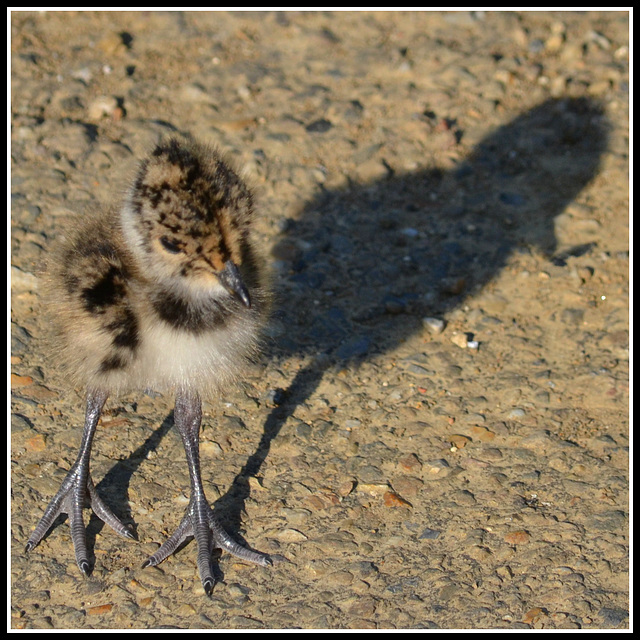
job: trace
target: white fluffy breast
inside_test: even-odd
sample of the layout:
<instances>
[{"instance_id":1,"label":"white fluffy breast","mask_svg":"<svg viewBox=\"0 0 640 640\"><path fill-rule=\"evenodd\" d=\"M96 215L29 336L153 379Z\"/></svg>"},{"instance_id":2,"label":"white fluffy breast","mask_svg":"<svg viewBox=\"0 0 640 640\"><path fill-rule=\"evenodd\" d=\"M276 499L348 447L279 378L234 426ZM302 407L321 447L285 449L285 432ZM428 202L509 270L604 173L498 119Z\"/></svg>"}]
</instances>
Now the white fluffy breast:
<instances>
[{"instance_id":1,"label":"white fluffy breast","mask_svg":"<svg viewBox=\"0 0 640 640\"><path fill-rule=\"evenodd\" d=\"M247 359L257 351L258 324L252 316L246 315L229 321L224 327L199 333L192 333L177 329L156 320L142 327L143 340L129 374L144 381L149 388L161 391L177 387L197 390L202 394L218 392L241 374Z\"/></svg>"}]
</instances>

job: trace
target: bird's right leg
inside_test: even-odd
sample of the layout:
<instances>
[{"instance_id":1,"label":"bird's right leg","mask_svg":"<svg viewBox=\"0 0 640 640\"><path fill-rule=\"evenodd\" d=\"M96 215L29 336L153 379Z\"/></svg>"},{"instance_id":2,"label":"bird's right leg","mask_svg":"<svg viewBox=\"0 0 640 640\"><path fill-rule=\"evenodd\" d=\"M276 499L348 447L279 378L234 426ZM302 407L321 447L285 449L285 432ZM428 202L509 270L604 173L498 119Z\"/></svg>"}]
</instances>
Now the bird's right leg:
<instances>
[{"instance_id":1,"label":"bird's right leg","mask_svg":"<svg viewBox=\"0 0 640 640\"><path fill-rule=\"evenodd\" d=\"M143 567L158 565L170 555L186 540L193 536L196 540L198 549L197 564L205 593L210 596L215 582L211 568L211 555L214 547L226 550L230 554L246 561L266 567L273 564L272 559L266 554L248 549L237 543L224 529L210 507L204 492L200 469L199 436L202 414L201 399L197 393L180 392L176 398L174 417L175 425L182 439L188 463L191 483L191 498L183 519L177 529L152 556L143 563Z\"/></svg>"},{"instance_id":2,"label":"bird's right leg","mask_svg":"<svg viewBox=\"0 0 640 640\"><path fill-rule=\"evenodd\" d=\"M88 497L91 508L95 514L119 534L128 538L135 539L134 533L117 518L96 492L89 471L92 442L100 415L108 394L102 391L90 391L87 396L85 422L81 446L77 458L26 544L25 551L30 551L38 545L59 515L63 513L68 514L76 561L81 571L87 576L90 570L87 551L85 525L82 516L82 509Z\"/></svg>"}]
</instances>

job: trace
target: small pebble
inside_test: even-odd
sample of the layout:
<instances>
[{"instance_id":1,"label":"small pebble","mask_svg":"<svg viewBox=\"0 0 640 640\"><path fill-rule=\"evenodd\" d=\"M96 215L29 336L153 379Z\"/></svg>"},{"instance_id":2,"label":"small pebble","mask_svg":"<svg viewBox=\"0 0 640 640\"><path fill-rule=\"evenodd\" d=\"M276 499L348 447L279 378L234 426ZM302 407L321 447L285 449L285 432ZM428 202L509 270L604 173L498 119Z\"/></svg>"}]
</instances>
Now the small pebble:
<instances>
[{"instance_id":1,"label":"small pebble","mask_svg":"<svg viewBox=\"0 0 640 640\"><path fill-rule=\"evenodd\" d=\"M422 480L414 476L403 476L396 478L392 481L393 489L399 494L405 496L416 496L424 485Z\"/></svg>"},{"instance_id":2,"label":"small pebble","mask_svg":"<svg viewBox=\"0 0 640 640\"><path fill-rule=\"evenodd\" d=\"M40 452L46 449L46 442L44 437L41 433L26 440L24 444L26 449L33 452Z\"/></svg>"},{"instance_id":3,"label":"small pebble","mask_svg":"<svg viewBox=\"0 0 640 640\"><path fill-rule=\"evenodd\" d=\"M108 604L99 605L87 608L87 615L102 615L110 612L113 608L113 604L110 603Z\"/></svg>"},{"instance_id":4,"label":"small pebble","mask_svg":"<svg viewBox=\"0 0 640 640\"><path fill-rule=\"evenodd\" d=\"M117 100L111 96L100 96L92 101L89 105L87 110L88 116L90 119L95 121L100 119L105 116L112 116L118 105Z\"/></svg>"},{"instance_id":5,"label":"small pebble","mask_svg":"<svg viewBox=\"0 0 640 640\"><path fill-rule=\"evenodd\" d=\"M88 67L84 67L70 73L71 77L84 83L87 84L92 80L93 75Z\"/></svg>"},{"instance_id":6,"label":"small pebble","mask_svg":"<svg viewBox=\"0 0 640 640\"><path fill-rule=\"evenodd\" d=\"M277 535L278 540L282 542L289 543L297 543L302 541L307 540L307 536L295 529L288 528L279 532Z\"/></svg>"},{"instance_id":7,"label":"small pebble","mask_svg":"<svg viewBox=\"0 0 640 640\"><path fill-rule=\"evenodd\" d=\"M13 265L11 267L11 289L14 291L36 291L38 283L36 276Z\"/></svg>"},{"instance_id":8,"label":"small pebble","mask_svg":"<svg viewBox=\"0 0 640 640\"><path fill-rule=\"evenodd\" d=\"M337 494L342 497L345 497L351 494L355 488L357 482L353 479L348 479L350 480L345 481L341 484L340 484L336 490Z\"/></svg>"},{"instance_id":9,"label":"small pebble","mask_svg":"<svg viewBox=\"0 0 640 640\"><path fill-rule=\"evenodd\" d=\"M610 40L600 33L592 29L587 36L590 41L598 45L601 49L605 50L609 50L611 46Z\"/></svg>"},{"instance_id":10,"label":"small pebble","mask_svg":"<svg viewBox=\"0 0 640 640\"><path fill-rule=\"evenodd\" d=\"M455 434L448 437L448 439L452 446L458 449L462 449L468 444L472 442L471 438L461 435Z\"/></svg>"},{"instance_id":11,"label":"small pebble","mask_svg":"<svg viewBox=\"0 0 640 640\"><path fill-rule=\"evenodd\" d=\"M439 318L430 317L426 317L422 319L423 326L429 330L432 334L436 335L442 333L445 327L445 321Z\"/></svg>"},{"instance_id":12,"label":"small pebble","mask_svg":"<svg viewBox=\"0 0 640 640\"><path fill-rule=\"evenodd\" d=\"M569 308L565 308L561 314L561 321L567 324L581 325L584 319L584 309Z\"/></svg>"},{"instance_id":13,"label":"small pebble","mask_svg":"<svg viewBox=\"0 0 640 640\"><path fill-rule=\"evenodd\" d=\"M29 376L21 376L11 373L11 388L17 388L27 386L33 384L33 378Z\"/></svg>"},{"instance_id":14,"label":"small pebble","mask_svg":"<svg viewBox=\"0 0 640 640\"><path fill-rule=\"evenodd\" d=\"M529 533L523 530L507 533L504 537L505 542L515 545L522 544L527 544L530 540L531 537Z\"/></svg>"},{"instance_id":15,"label":"small pebble","mask_svg":"<svg viewBox=\"0 0 640 640\"><path fill-rule=\"evenodd\" d=\"M386 484L364 483L360 482L357 485L357 491L361 493L365 493L371 495L380 495L385 493L389 491L389 486Z\"/></svg>"},{"instance_id":16,"label":"small pebble","mask_svg":"<svg viewBox=\"0 0 640 640\"><path fill-rule=\"evenodd\" d=\"M427 369L419 365L411 363L407 368L407 371L417 376L431 376L435 375L435 371Z\"/></svg>"},{"instance_id":17,"label":"small pebble","mask_svg":"<svg viewBox=\"0 0 640 640\"><path fill-rule=\"evenodd\" d=\"M454 332L450 339L452 343L461 348L467 348L469 340L465 333L458 332Z\"/></svg>"},{"instance_id":18,"label":"small pebble","mask_svg":"<svg viewBox=\"0 0 640 640\"><path fill-rule=\"evenodd\" d=\"M536 607L531 609L525 614L523 618L523 622L530 624L534 623L540 618L546 616L546 614L542 608Z\"/></svg>"},{"instance_id":19,"label":"small pebble","mask_svg":"<svg viewBox=\"0 0 640 640\"><path fill-rule=\"evenodd\" d=\"M310 133L324 133L331 129L333 125L329 120L324 119L320 119L311 123L305 127L306 131Z\"/></svg>"},{"instance_id":20,"label":"small pebble","mask_svg":"<svg viewBox=\"0 0 640 640\"><path fill-rule=\"evenodd\" d=\"M421 468L421 464L419 460L415 454L412 453L398 460L399 463L402 468L408 471L412 471Z\"/></svg>"},{"instance_id":21,"label":"small pebble","mask_svg":"<svg viewBox=\"0 0 640 640\"><path fill-rule=\"evenodd\" d=\"M535 54L535 53L539 53L543 51L545 46L544 41L543 41L539 39L533 39L529 44L529 52Z\"/></svg>"},{"instance_id":22,"label":"small pebble","mask_svg":"<svg viewBox=\"0 0 640 640\"><path fill-rule=\"evenodd\" d=\"M451 496L453 500L457 505L464 506L475 506L476 502L475 496L470 491L466 490L461 490L459 491L454 491Z\"/></svg>"},{"instance_id":23,"label":"small pebble","mask_svg":"<svg viewBox=\"0 0 640 640\"><path fill-rule=\"evenodd\" d=\"M449 469L449 465L446 460L442 459L438 459L436 460L431 460L426 462L424 466L425 466L429 474L434 475L440 474L444 471Z\"/></svg>"},{"instance_id":24,"label":"small pebble","mask_svg":"<svg viewBox=\"0 0 640 640\"><path fill-rule=\"evenodd\" d=\"M555 53L559 51L562 46L564 42L564 35L557 33L555 33L548 38L545 42L545 49L550 53Z\"/></svg>"},{"instance_id":25,"label":"small pebble","mask_svg":"<svg viewBox=\"0 0 640 640\"><path fill-rule=\"evenodd\" d=\"M612 628L616 628L620 625L628 620L629 616L629 612L623 609L617 608L602 607L597 613L604 619L605 627Z\"/></svg>"},{"instance_id":26,"label":"small pebble","mask_svg":"<svg viewBox=\"0 0 640 640\"><path fill-rule=\"evenodd\" d=\"M411 508L412 506L410 503L397 494L388 490L383 496L384 505L388 507L407 507Z\"/></svg>"},{"instance_id":27,"label":"small pebble","mask_svg":"<svg viewBox=\"0 0 640 640\"><path fill-rule=\"evenodd\" d=\"M494 433L485 427L481 426L473 426L471 429L472 434L479 440L483 442L487 442L492 441L495 437L495 433Z\"/></svg>"}]
</instances>

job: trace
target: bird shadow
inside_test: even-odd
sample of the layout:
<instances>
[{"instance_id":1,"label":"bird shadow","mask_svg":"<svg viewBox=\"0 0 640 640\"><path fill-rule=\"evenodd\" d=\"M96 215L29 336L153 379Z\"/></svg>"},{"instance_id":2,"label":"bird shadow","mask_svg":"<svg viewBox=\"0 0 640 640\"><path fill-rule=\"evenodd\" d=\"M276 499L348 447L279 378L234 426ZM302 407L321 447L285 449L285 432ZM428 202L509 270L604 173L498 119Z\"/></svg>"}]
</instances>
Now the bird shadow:
<instances>
[{"instance_id":1,"label":"bird shadow","mask_svg":"<svg viewBox=\"0 0 640 640\"><path fill-rule=\"evenodd\" d=\"M553 221L595 176L608 140L609 125L599 104L587 98L549 99L488 134L458 166L447 171L436 168L394 175L366 184L351 183L345 188L321 191L289 224L274 248L280 270L277 319L284 328L283 335L269 347L268 357L286 358L290 354L304 355L308 361L285 390L276 390L274 407L266 419L261 440L229 488L215 503L229 531L238 538L241 516L250 491L249 478L257 476L284 422L314 393L328 369L354 367L374 355L389 351L423 328L423 316L443 318L484 287L501 272L514 252L534 252L563 267L568 257L587 254L597 243L559 247ZM465 133L456 131L457 141Z\"/></svg>"}]
</instances>

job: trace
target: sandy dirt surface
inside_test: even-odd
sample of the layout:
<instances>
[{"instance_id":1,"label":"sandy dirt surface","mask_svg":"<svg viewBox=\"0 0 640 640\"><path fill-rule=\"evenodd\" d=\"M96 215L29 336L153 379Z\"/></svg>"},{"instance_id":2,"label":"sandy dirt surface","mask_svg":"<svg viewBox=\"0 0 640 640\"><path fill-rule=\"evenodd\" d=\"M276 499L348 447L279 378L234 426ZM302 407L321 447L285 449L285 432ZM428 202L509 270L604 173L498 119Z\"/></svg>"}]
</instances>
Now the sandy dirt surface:
<instances>
[{"instance_id":1,"label":"sandy dirt surface","mask_svg":"<svg viewBox=\"0 0 640 640\"><path fill-rule=\"evenodd\" d=\"M627 13L36 13L12 13L12 208L11 625L15 628L628 628L628 367L629 363L628 24ZM172 427L172 400L150 393L110 399L98 430L92 464L97 489L118 515L136 528L139 542L123 540L85 511L94 569L86 580L75 565L68 524L61 524L28 556L23 545L77 454L83 419L83 390L66 390L40 348L48 322L38 297L37 266L74 214L118 198L139 157L161 137L177 130L217 144L245 170L260 203L256 232L270 256L279 297L263 358L241 387L206 403L201 453L208 497L234 537L252 547L287 559L270 568L251 566L224 554L215 562L219 582L208 599L198 577L194 542L154 569L140 569L141 563L178 524L188 500L189 479L182 446Z\"/></svg>"}]
</instances>

